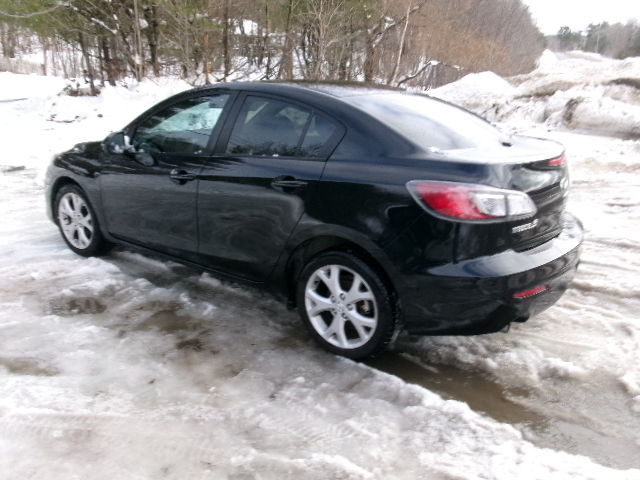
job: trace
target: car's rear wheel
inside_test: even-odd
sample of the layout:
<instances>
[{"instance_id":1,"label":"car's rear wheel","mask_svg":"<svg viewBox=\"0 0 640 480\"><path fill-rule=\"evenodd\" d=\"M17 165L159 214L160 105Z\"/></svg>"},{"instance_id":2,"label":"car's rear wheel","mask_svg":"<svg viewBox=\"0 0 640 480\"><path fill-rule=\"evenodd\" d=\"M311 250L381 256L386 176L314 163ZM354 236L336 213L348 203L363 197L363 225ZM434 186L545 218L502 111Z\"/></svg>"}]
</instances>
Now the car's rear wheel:
<instances>
[{"instance_id":1,"label":"car's rear wheel","mask_svg":"<svg viewBox=\"0 0 640 480\"><path fill-rule=\"evenodd\" d=\"M101 254L108 250L108 244L104 239L100 231L96 216L85 194L79 187L70 184L64 186L57 192L55 200L55 218L63 238L71 250L80 255L89 257Z\"/></svg>"},{"instance_id":2,"label":"car's rear wheel","mask_svg":"<svg viewBox=\"0 0 640 480\"><path fill-rule=\"evenodd\" d=\"M297 287L297 304L303 321L313 337L322 347L334 353L354 359L363 359L380 353L390 341L396 328L395 314L392 296L379 274L357 256L344 252L328 252L320 255L306 264L299 277Z\"/></svg>"}]
</instances>

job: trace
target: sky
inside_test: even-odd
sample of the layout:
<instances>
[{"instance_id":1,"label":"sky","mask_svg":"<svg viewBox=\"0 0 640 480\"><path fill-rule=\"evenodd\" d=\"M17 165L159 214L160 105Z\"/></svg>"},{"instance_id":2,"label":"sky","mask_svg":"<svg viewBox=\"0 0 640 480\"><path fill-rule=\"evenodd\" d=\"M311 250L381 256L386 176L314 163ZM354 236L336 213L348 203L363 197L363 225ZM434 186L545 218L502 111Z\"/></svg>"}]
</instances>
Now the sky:
<instances>
[{"instance_id":1,"label":"sky","mask_svg":"<svg viewBox=\"0 0 640 480\"><path fill-rule=\"evenodd\" d=\"M567 25L573 30L584 30L589 23L598 23L605 21L612 23L620 22L625 23L630 19L640 20L640 0L523 0L528 6L541 31L546 34L556 33L561 26Z\"/></svg>"}]
</instances>

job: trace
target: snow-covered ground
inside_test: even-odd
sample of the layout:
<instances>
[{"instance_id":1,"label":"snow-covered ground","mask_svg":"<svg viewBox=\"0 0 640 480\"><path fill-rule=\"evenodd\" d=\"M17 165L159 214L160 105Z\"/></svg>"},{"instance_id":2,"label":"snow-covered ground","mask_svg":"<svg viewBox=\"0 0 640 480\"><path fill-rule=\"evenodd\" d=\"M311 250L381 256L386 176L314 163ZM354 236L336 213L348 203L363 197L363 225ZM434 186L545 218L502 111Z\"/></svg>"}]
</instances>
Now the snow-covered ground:
<instances>
[{"instance_id":1,"label":"snow-covered ground","mask_svg":"<svg viewBox=\"0 0 640 480\"><path fill-rule=\"evenodd\" d=\"M530 117L540 102L554 103L553 96L521 98L523 85L577 74L579 67L591 78L570 87L594 104L598 99L596 71L608 73L621 65L614 61L573 56L562 60L546 55L538 72L506 82L489 74L466 78L435 93L487 113L498 103L511 114L496 118L508 129L518 129L563 141L573 166L573 195L570 208L583 219L587 232L582 263L573 287L555 307L506 333L477 337L415 338L401 335L392 353L365 366L321 352L308 340L295 314L259 292L222 282L179 265L120 249L101 259L84 259L71 254L44 213L41 177L52 153L84 140L101 138L168 94L187 87L180 82L146 83L132 89L108 88L97 98L56 96L63 83L53 78L0 74L0 117L3 145L0 161L0 249L0 479L85 479L187 478L252 479L457 479L640 478L640 141L575 132L562 119ZM629 137L628 118L615 108L610 115L622 114L616 136ZM624 75L637 78L637 59ZM633 111L633 101L617 100Z\"/></svg>"}]
</instances>

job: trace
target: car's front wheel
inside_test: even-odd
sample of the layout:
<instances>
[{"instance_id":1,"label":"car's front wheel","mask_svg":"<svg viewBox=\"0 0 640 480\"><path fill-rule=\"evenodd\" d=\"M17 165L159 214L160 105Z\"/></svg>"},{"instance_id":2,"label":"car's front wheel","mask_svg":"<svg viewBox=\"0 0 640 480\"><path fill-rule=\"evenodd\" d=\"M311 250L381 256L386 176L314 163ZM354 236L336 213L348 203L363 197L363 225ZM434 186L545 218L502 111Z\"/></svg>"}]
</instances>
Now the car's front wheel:
<instances>
[{"instance_id":1,"label":"car's front wheel","mask_svg":"<svg viewBox=\"0 0 640 480\"><path fill-rule=\"evenodd\" d=\"M89 257L103 253L108 249L108 244L104 239L99 229L97 219L93 210L83 191L79 187L70 184L62 187L56 194L54 211L56 222L65 241L71 250L80 255Z\"/></svg>"},{"instance_id":2,"label":"car's front wheel","mask_svg":"<svg viewBox=\"0 0 640 480\"><path fill-rule=\"evenodd\" d=\"M392 296L379 274L357 256L344 252L329 252L318 256L305 266L299 277L297 288L297 304L303 321L313 337L322 347L334 353L354 359L362 359L373 356L382 351L390 341L396 328L395 314Z\"/></svg>"}]
</instances>

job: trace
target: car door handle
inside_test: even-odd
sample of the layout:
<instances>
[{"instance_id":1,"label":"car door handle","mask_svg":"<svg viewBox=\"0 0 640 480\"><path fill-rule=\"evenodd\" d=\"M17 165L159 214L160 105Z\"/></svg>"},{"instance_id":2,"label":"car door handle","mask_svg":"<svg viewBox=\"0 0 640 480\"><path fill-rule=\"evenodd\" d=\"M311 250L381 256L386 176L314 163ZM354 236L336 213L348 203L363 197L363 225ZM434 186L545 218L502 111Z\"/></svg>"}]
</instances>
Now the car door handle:
<instances>
[{"instance_id":1,"label":"car door handle","mask_svg":"<svg viewBox=\"0 0 640 480\"><path fill-rule=\"evenodd\" d=\"M184 170L173 169L170 173L170 178L175 181L184 183L185 182L194 180L196 178L196 174L190 173Z\"/></svg>"},{"instance_id":2,"label":"car door handle","mask_svg":"<svg viewBox=\"0 0 640 480\"><path fill-rule=\"evenodd\" d=\"M293 189L300 188L305 186L309 183L302 180L298 180L292 177L278 177L271 182L272 187L277 188L289 189Z\"/></svg>"}]
</instances>

